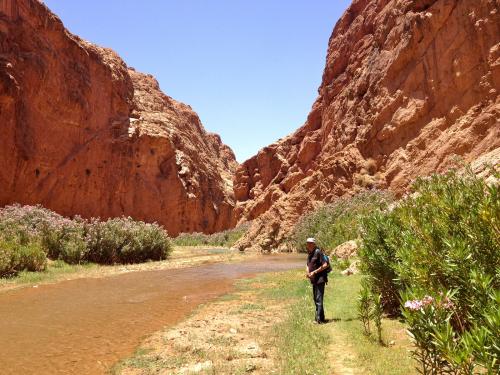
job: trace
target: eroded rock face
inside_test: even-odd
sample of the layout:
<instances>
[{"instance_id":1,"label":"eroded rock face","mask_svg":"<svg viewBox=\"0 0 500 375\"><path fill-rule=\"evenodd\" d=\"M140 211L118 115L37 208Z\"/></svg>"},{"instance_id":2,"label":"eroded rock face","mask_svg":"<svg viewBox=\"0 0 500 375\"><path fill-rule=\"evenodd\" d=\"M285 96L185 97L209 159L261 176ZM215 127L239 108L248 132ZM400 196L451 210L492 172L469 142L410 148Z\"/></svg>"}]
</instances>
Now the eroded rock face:
<instances>
[{"instance_id":1,"label":"eroded rock face","mask_svg":"<svg viewBox=\"0 0 500 375\"><path fill-rule=\"evenodd\" d=\"M248 235L239 242L240 249L252 247L268 250L281 244L300 214L313 207L316 201L330 201L337 196L354 193L363 188L387 188L400 195L416 176L444 170L452 165L456 156L470 162L500 147L500 4L498 0L355 0L336 25L329 43L327 60L319 95L305 124L297 132L266 148L240 166L235 175L236 221L256 219Z\"/></svg>"},{"instance_id":2,"label":"eroded rock face","mask_svg":"<svg viewBox=\"0 0 500 375\"><path fill-rule=\"evenodd\" d=\"M62 214L107 217L125 215L148 221L156 221L165 226L171 235L191 231L213 232L225 229L230 225L233 205L232 173L237 165L232 151L222 143L218 136L205 131L196 113L188 106L178 102L162 93L155 78L131 70L113 51L95 46L69 33L58 18L38 0L0 0L0 206L15 202L30 204L39 203Z\"/></svg>"}]
</instances>

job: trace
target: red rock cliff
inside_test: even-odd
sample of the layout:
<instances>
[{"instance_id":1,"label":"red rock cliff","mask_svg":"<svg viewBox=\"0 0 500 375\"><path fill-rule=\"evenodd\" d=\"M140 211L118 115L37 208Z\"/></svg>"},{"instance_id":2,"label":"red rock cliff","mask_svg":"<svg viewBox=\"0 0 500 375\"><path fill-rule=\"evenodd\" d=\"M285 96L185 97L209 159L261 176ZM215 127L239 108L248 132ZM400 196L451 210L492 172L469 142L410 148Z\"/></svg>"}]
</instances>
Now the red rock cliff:
<instances>
[{"instance_id":1,"label":"red rock cliff","mask_svg":"<svg viewBox=\"0 0 500 375\"><path fill-rule=\"evenodd\" d=\"M205 131L197 115L189 107L163 94L154 78L129 69L113 51L95 46L69 33L58 18L38 0L0 0L0 206L14 202L29 204L40 203L62 214L105 217L125 215L148 221L157 221L165 226L172 235L185 231L215 232L230 226L233 205L232 174L237 165L233 153L218 137Z\"/></svg>"},{"instance_id":2,"label":"red rock cliff","mask_svg":"<svg viewBox=\"0 0 500 375\"><path fill-rule=\"evenodd\" d=\"M496 0L355 0L336 25L329 43L326 65L318 97L304 126L288 137L263 149L255 156L240 166L235 175L234 188L237 201L236 218L242 221L256 219L249 233L238 245L242 248L254 247L272 249L282 242L300 214L311 208L318 201L330 201L337 196L354 193L364 187L388 188L398 193L404 192L414 177L449 168L455 154L470 162L487 153L496 156L492 161L498 163L500 140L500 2Z\"/></svg>"}]
</instances>

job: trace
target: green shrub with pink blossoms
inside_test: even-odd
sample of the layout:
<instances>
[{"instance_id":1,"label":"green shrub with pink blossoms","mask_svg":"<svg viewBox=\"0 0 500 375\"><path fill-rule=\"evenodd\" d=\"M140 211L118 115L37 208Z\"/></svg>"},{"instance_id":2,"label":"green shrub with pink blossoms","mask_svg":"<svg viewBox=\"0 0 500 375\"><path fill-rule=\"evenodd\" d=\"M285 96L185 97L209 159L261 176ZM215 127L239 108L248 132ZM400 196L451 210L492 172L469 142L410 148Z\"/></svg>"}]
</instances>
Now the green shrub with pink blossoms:
<instances>
[{"instance_id":1,"label":"green shrub with pink blossoms","mask_svg":"<svg viewBox=\"0 0 500 375\"><path fill-rule=\"evenodd\" d=\"M151 260L165 260L171 251L171 242L165 230L156 223L150 224L124 217L104 221L97 219L86 220L77 216L72 219L66 218L40 206L23 206L15 204L0 209L0 277L12 276L21 271L43 271L47 264L47 259L56 260L62 260L70 264L93 262L101 264L130 263L136 263Z\"/></svg>"},{"instance_id":2,"label":"green shrub with pink blossoms","mask_svg":"<svg viewBox=\"0 0 500 375\"><path fill-rule=\"evenodd\" d=\"M363 244L360 250L361 267L372 294L380 297L385 312L390 315L403 315L408 324L408 330L415 342L415 355L420 365L420 371L425 374L470 374L481 373L500 374L500 198L498 184L488 184L470 172L463 173L451 172L417 180L410 195L400 201L388 210L376 212L363 220L362 229ZM500 177L498 173L494 172L496 178Z\"/></svg>"}]
</instances>

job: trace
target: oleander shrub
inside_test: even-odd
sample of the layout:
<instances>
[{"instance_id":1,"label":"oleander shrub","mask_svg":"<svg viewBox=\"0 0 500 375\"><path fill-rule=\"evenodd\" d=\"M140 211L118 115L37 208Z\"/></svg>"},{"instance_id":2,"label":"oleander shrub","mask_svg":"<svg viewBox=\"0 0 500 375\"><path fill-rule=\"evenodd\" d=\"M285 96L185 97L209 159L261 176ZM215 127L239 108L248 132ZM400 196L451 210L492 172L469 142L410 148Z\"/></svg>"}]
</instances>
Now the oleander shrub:
<instances>
[{"instance_id":1,"label":"oleander shrub","mask_svg":"<svg viewBox=\"0 0 500 375\"><path fill-rule=\"evenodd\" d=\"M344 242L359 238L360 232L360 226L362 218L384 209L392 202L392 197L389 193L380 191L366 191L352 197L342 197L329 204L322 205L315 210L302 216L297 223L289 240L291 247L298 249L305 252L305 242L308 237L315 237L317 241L318 246L328 252Z\"/></svg>"},{"instance_id":2,"label":"oleander shrub","mask_svg":"<svg viewBox=\"0 0 500 375\"><path fill-rule=\"evenodd\" d=\"M127 223L120 219L110 219L106 221L102 221L95 219L89 223L86 236L87 248L87 259L91 262L102 264L114 264L119 262L119 254L124 245L131 240L128 231L132 227Z\"/></svg>"},{"instance_id":3,"label":"oleander shrub","mask_svg":"<svg viewBox=\"0 0 500 375\"><path fill-rule=\"evenodd\" d=\"M35 206L23 206L18 204L14 204L0 209L0 230L4 233L11 233L19 231L25 231L30 232L31 235L36 235L41 230L43 226L50 225L56 225L63 217L60 215L39 205Z\"/></svg>"},{"instance_id":4,"label":"oleander shrub","mask_svg":"<svg viewBox=\"0 0 500 375\"><path fill-rule=\"evenodd\" d=\"M399 294L402 288L401 281L398 277L397 269L400 261L396 250L401 246L399 236L401 223L399 218L391 212L384 212L378 211L363 219L362 238L362 245L358 252L361 260L361 271L369 277L372 292L377 295L381 295L381 302L385 312L392 316L400 314L400 301Z\"/></svg>"},{"instance_id":5,"label":"oleander shrub","mask_svg":"<svg viewBox=\"0 0 500 375\"><path fill-rule=\"evenodd\" d=\"M500 287L500 198L497 184L489 184L469 171L460 173L452 171L447 174L418 179L413 186L411 195L401 200L389 210L378 212L364 218L362 222L362 245L359 253L362 271L367 275L372 293L381 296L381 303L386 313L393 315L403 313L417 348L415 355L421 365L421 371L426 374L442 373L471 374L478 368L492 374L498 371L499 360L498 341L500 326L500 317L498 313L498 299Z\"/></svg>"},{"instance_id":6,"label":"oleander shrub","mask_svg":"<svg viewBox=\"0 0 500 375\"><path fill-rule=\"evenodd\" d=\"M22 243L17 240L7 240L3 238L0 238L0 277L9 277L17 275L20 271L42 271L46 269L47 263L47 257L39 242L33 241L29 241Z\"/></svg>"},{"instance_id":7,"label":"oleander shrub","mask_svg":"<svg viewBox=\"0 0 500 375\"><path fill-rule=\"evenodd\" d=\"M23 206L17 204L0 209L0 234L4 237L21 243L25 243L29 241L36 241L40 243L49 259L60 259L70 263L81 263L85 258L85 248L83 238L85 230L85 221L77 216L71 220L60 215L41 206Z\"/></svg>"},{"instance_id":8,"label":"oleander shrub","mask_svg":"<svg viewBox=\"0 0 500 375\"><path fill-rule=\"evenodd\" d=\"M144 262L150 260L162 260L167 258L171 251L171 242L166 231L160 226L156 224L150 224L128 218L120 218L103 221L96 219L86 220L77 216L72 219L66 218L40 206L22 206L17 204L0 209L0 237L6 245L2 251L0 268L5 270L2 274L14 274L21 270L39 270L45 268L46 259L59 260L71 264L90 262L104 264Z\"/></svg>"},{"instance_id":9,"label":"oleander shrub","mask_svg":"<svg viewBox=\"0 0 500 375\"><path fill-rule=\"evenodd\" d=\"M441 292L434 296L426 295L419 298L417 294L410 290L402 293L405 302L403 309L403 315L408 325L408 331L415 344L413 354L420 365L421 373L426 374L481 374L486 373L492 375L500 373L500 343L498 339L500 335L500 291L492 289L489 293L481 312L472 319L469 327L462 332L454 327L453 321L457 314L457 300L453 291Z\"/></svg>"},{"instance_id":10,"label":"oleander shrub","mask_svg":"<svg viewBox=\"0 0 500 375\"><path fill-rule=\"evenodd\" d=\"M171 242L163 228L157 224L150 224L124 217L120 218L110 219L106 221L92 220L87 226L87 232L86 236L87 246L87 260L92 262L104 264L125 263L137 263L149 260L163 260L167 258L172 249Z\"/></svg>"},{"instance_id":11,"label":"oleander shrub","mask_svg":"<svg viewBox=\"0 0 500 375\"><path fill-rule=\"evenodd\" d=\"M196 246L207 245L209 240L209 236L203 233L197 232L191 233L180 233L177 237L173 238L173 243L178 246Z\"/></svg>"},{"instance_id":12,"label":"oleander shrub","mask_svg":"<svg viewBox=\"0 0 500 375\"><path fill-rule=\"evenodd\" d=\"M87 246L85 240L86 227L87 225L86 221L78 217L72 220L62 217L43 224L40 230L42 243L47 252L48 257L54 260L59 259L71 264L78 264L86 261Z\"/></svg>"},{"instance_id":13,"label":"oleander shrub","mask_svg":"<svg viewBox=\"0 0 500 375\"><path fill-rule=\"evenodd\" d=\"M369 275L375 292L383 296L383 304L389 312L400 307L399 292L408 288L419 289L428 293L456 289L456 296L460 303L458 307L466 325L466 315L477 314L478 301L485 301L489 288L499 288L500 252L500 201L497 185L488 185L481 179L476 177L471 173L461 174L450 172L444 175L435 175L417 180L413 187L414 194L398 203L393 209L375 213L363 219L362 244L360 255L362 262L362 270Z\"/></svg>"}]
</instances>

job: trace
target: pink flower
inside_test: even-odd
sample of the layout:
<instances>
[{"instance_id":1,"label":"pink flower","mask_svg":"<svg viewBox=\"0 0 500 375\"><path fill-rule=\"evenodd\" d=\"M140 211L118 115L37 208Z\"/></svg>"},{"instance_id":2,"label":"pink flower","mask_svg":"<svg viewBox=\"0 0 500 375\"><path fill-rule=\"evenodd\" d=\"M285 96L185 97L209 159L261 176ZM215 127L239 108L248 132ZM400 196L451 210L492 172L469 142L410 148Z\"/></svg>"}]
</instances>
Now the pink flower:
<instances>
[{"instance_id":1,"label":"pink flower","mask_svg":"<svg viewBox=\"0 0 500 375\"><path fill-rule=\"evenodd\" d=\"M419 310L425 307L434 304L435 300L432 296L426 295L420 301L419 299L411 300L405 302L404 307L410 310L415 311ZM444 299L436 306L441 308L450 309L454 307L453 302L448 298L450 297L445 296Z\"/></svg>"},{"instance_id":2,"label":"pink flower","mask_svg":"<svg viewBox=\"0 0 500 375\"><path fill-rule=\"evenodd\" d=\"M452 309L454 306L453 302L447 297L445 297L443 301L443 302L442 306L446 309Z\"/></svg>"},{"instance_id":3,"label":"pink flower","mask_svg":"<svg viewBox=\"0 0 500 375\"><path fill-rule=\"evenodd\" d=\"M421 309L425 305L419 300L411 300L406 302L404 306L409 309L413 311L416 311Z\"/></svg>"},{"instance_id":4,"label":"pink flower","mask_svg":"<svg viewBox=\"0 0 500 375\"><path fill-rule=\"evenodd\" d=\"M434 298L430 296L426 295L422 300L421 302L425 305L431 305L434 300Z\"/></svg>"},{"instance_id":5,"label":"pink flower","mask_svg":"<svg viewBox=\"0 0 500 375\"><path fill-rule=\"evenodd\" d=\"M419 299L406 301L404 307L410 309L408 310L416 311L421 309L425 307L426 306L430 305L434 302L434 298L430 296L426 295L423 299L419 300L417 300Z\"/></svg>"}]
</instances>

